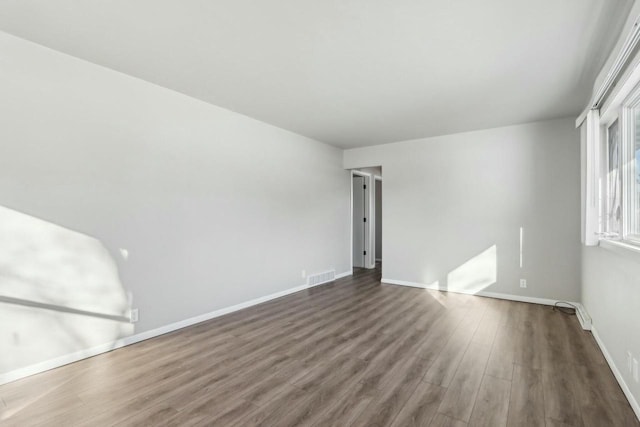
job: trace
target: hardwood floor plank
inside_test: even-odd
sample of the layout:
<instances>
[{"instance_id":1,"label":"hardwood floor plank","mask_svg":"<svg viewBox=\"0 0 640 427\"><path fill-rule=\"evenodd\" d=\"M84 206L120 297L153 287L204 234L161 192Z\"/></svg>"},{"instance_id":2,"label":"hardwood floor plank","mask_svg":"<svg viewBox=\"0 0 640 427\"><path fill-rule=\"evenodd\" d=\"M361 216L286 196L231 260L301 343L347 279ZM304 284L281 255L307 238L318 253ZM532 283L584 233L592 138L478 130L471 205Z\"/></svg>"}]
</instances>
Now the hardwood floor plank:
<instances>
[{"instance_id":1,"label":"hardwood floor plank","mask_svg":"<svg viewBox=\"0 0 640 427\"><path fill-rule=\"evenodd\" d=\"M546 344L543 329L538 326L543 318L543 312L541 308L537 308L535 304L524 304L524 312L525 320L514 329L515 347L515 363L520 365L538 369L543 367L544 363L543 358L543 354Z\"/></svg>"},{"instance_id":2,"label":"hardwood floor plank","mask_svg":"<svg viewBox=\"0 0 640 427\"><path fill-rule=\"evenodd\" d=\"M345 389L344 393L324 410L319 416L314 425L317 426L334 426L339 427L352 425L364 410L368 407L371 402L379 393L379 391L365 384L359 382L350 385Z\"/></svg>"},{"instance_id":3,"label":"hardwood floor plank","mask_svg":"<svg viewBox=\"0 0 640 427\"><path fill-rule=\"evenodd\" d=\"M484 374L485 369L490 353L490 348L480 344L473 343L468 348L456 372L438 409L438 412L443 414L463 421L468 422L471 416Z\"/></svg>"},{"instance_id":4,"label":"hardwood floor plank","mask_svg":"<svg viewBox=\"0 0 640 427\"><path fill-rule=\"evenodd\" d=\"M428 334L425 334L424 340L416 351L416 355L432 362L436 360L442 350L448 342L451 337L468 312L467 308L454 307L441 314L431 327Z\"/></svg>"},{"instance_id":5,"label":"hardwood floor plank","mask_svg":"<svg viewBox=\"0 0 640 427\"><path fill-rule=\"evenodd\" d=\"M460 362L461 362L481 319L484 310L476 308L469 311L457 327L455 331L430 368L425 377L424 380L433 384L448 387L454 376Z\"/></svg>"},{"instance_id":6,"label":"hardwood floor plank","mask_svg":"<svg viewBox=\"0 0 640 427\"><path fill-rule=\"evenodd\" d=\"M439 413L437 413L429 425L431 427L466 427L467 423L450 417Z\"/></svg>"},{"instance_id":7,"label":"hardwood floor plank","mask_svg":"<svg viewBox=\"0 0 640 427\"><path fill-rule=\"evenodd\" d=\"M545 406L543 386L542 370L516 365L514 370L510 396L507 425L511 427L523 426L542 427L545 425Z\"/></svg>"},{"instance_id":8,"label":"hardwood floor plank","mask_svg":"<svg viewBox=\"0 0 640 427\"><path fill-rule=\"evenodd\" d=\"M277 422L288 414L289 409L304 405L306 400L310 399L309 393L303 391L296 387L288 384L283 391L268 402L262 407L257 408L243 415L229 425L241 427L250 426L281 425Z\"/></svg>"},{"instance_id":9,"label":"hardwood floor plank","mask_svg":"<svg viewBox=\"0 0 640 427\"><path fill-rule=\"evenodd\" d=\"M291 386L284 375L278 372L270 375L264 379L239 392L237 397L241 399L246 400L257 406L264 407L277 396L285 392Z\"/></svg>"},{"instance_id":10,"label":"hardwood floor plank","mask_svg":"<svg viewBox=\"0 0 640 427\"><path fill-rule=\"evenodd\" d=\"M400 381L381 390L377 397L371 402L359 416L352 425L364 427L367 426L386 426L391 424L417 387L420 381L419 376L415 376L407 375ZM424 363L420 358L414 358L415 363Z\"/></svg>"},{"instance_id":11,"label":"hardwood floor plank","mask_svg":"<svg viewBox=\"0 0 640 427\"><path fill-rule=\"evenodd\" d=\"M546 306L380 284L380 268L371 270L355 269L354 276L283 297L139 343L5 385L0 386L0 424L10 426L189 426L232 425L395 426L524 426L640 426L632 410L591 335L581 330L575 316L566 316Z\"/></svg>"},{"instance_id":12,"label":"hardwood floor plank","mask_svg":"<svg viewBox=\"0 0 640 427\"><path fill-rule=\"evenodd\" d=\"M516 342L513 329L507 326L502 326L497 332L486 369L486 374L494 377L512 381L515 362Z\"/></svg>"},{"instance_id":13,"label":"hardwood floor plank","mask_svg":"<svg viewBox=\"0 0 640 427\"><path fill-rule=\"evenodd\" d=\"M392 425L394 427L409 427L428 426L434 417L446 391L445 388L424 382L420 382L416 389L396 417Z\"/></svg>"},{"instance_id":14,"label":"hardwood floor plank","mask_svg":"<svg viewBox=\"0 0 640 427\"><path fill-rule=\"evenodd\" d=\"M328 368L325 372L325 380L319 383L306 383L300 388L309 393L309 398L296 407L290 407L285 417L278 418L277 425L289 425L293 426L312 425L319 419L323 417L325 412L332 407L340 400L342 395L350 385L357 383L358 379L364 370L366 363L356 358L350 358L349 362L336 369Z\"/></svg>"},{"instance_id":15,"label":"hardwood floor plank","mask_svg":"<svg viewBox=\"0 0 640 427\"><path fill-rule=\"evenodd\" d=\"M498 427L507 425L507 421L511 388L511 381L497 378L491 376L485 375L482 381L469 422L469 426L482 427Z\"/></svg>"},{"instance_id":16,"label":"hardwood floor plank","mask_svg":"<svg viewBox=\"0 0 640 427\"><path fill-rule=\"evenodd\" d=\"M574 393L581 411L583 425L587 426L608 425L640 426L640 423L626 401L620 401L619 391L615 390L618 386L604 376L604 366L597 363L588 363L584 365L571 365L571 376L576 387Z\"/></svg>"},{"instance_id":17,"label":"hardwood floor plank","mask_svg":"<svg viewBox=\"0 0 640 427\"><path fill-rule=\"evenodd\" d=\"M576 371L573 364L568 363L558 365L546 366L542 373L546 417L577 427L583 426L581 408L578 395L576 395L577 388L579 384L575 375Z\"/></svg>"}]
</instances>

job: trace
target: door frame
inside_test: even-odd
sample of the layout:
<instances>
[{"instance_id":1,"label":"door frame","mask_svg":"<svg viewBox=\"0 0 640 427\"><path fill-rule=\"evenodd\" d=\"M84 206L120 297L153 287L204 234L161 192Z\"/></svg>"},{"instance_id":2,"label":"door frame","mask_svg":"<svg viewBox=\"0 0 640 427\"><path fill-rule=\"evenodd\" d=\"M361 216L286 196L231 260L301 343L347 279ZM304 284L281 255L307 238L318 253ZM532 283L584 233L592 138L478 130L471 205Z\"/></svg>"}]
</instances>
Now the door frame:
<instances>
[{"instance_id":1,"label":"door frame","mask_svg":"<svg viewBox=\"0 0 640 427\"><path fill-rule=\"evenodd\" d=\"M365 183L369 192L368 221L369 225L368 230L368 236L365 232L365 241L364 245L366 249L367 253L364 260L365 268L375 268L375 254L372 254L371 249L371 225L373 222L371 219L371 202L372 174L355 170L351 170L350 179L350 268L353 273L353 230L354 226L353 217L353 210L354 197L353 193L354 183L354 176L360 176L365 178ZM371 263L370 259L373 259L373 264Z\"/></svg>"},{"instance_id":2,"label":"door frame","mask_svg":"<svg viewBox=\"0 0 640 427\"><path fill-rule=\"evenodd\" d=\"M373 236L372 241L372 255L371 259L374 267L375 267L376 257L376 242L378 238L376 231L377 223L378 219L376 216L376 193L378 182L383 183L383 176L373 175L373 184L372 193L370 199L373 199L370 209L372 219L371 222L371 231L370 235ZM384 215L381 216L384 218ZM382 211L382 205L381 208Z\"/></svg>"}]
</instances>

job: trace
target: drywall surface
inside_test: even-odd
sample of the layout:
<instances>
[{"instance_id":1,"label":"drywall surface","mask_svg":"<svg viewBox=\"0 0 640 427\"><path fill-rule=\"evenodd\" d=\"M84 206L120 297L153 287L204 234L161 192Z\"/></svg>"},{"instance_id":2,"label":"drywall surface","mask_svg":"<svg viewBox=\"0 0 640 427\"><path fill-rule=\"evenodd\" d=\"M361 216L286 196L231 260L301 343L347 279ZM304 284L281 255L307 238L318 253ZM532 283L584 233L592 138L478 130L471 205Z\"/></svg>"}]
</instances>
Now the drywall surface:
<instances>
[{"instance_id":1,"label":"drywall surface","mask_svg":"<svg viewBox=\"0 0 640 427\"><path fill-rule=\"evenodd\" d=\"M374 167L367 167L355 169L361 172L370 174L373 176L382 176L382 171L381 167L378 166Z\"/></svg>"},{"instance_id":2,"label":"drywall surface","mask_svg":"<svg viewBox=\"0 0 640 427\"><path fill-rule=\"evenodd\" d=\"M0 289L6 295L51 304L52 310L0 303L1 357L11 351L15 357L0 363L0 373L96 344L94 323L112 321L59 311L55 307L71 307L94 314L128 315L129 307L140 309L135 334L305 284L300 271L310 274L335 269L338 274L350 269L350 175L342 167L342 151L333 147L37 45L0 32L0 205L19 216L25 214L52 225L51 236L63 236L44 247L62 248L56 253L64 254L90 247L96 254L80 267L69 256L38 256L38 262L78 270L63 294L50 291L51 282L35 274L43 264L25 265L11 287ZM128 325L122 329L105 327L104 342L132 332ZM10 328L18 322L35 322L29 335ZM13 251L16 257L29 258L29 251L42 251L37 240L26 251ZM97 259L108 255L101 269L108 280L95 277ZM87 294L88 282L109 293ZM84 331L65 329L70 323L84 327ZM50 337L61 337L57 346L50 345ZM109 307L97 304L108 295ZM90 344L82 337L94 336Z\"/></svg>"},{"instance_id":3,"label":"drywall surface","mask_svg":"<svg viewBox=\"0 0 640 427\"><path fill-rule=\"evenodd\" d=\"M640 360L640 254L624 249L596 247L582 247L582 302L592 319L593 326L634 398L636 402L640 402L640 385L632 379L632 375L627 368L627 351L631 352L634 358Z\"/></svg>"},{"instance_id":4,"label":"drywall surface","mask_svg":"<svg viewBox=\"0 0 640 427\"><path fill-rule=\"evenodd\" d=\"M591 317L594 330L605 352L609 355L613 370L619 375L623 388L631 394L630 400L636 413L640 418L640 384L634 380L627 366L627 352L631 352L632 356L640 361L640 254L625 248L620 248L602 243L603 246L582 247L582 303ZM635 0L616 45L594 83L594 93L604 81L640 13L640 1ZM640 63L640 54L636 52L633 58L629 60L624 74L619 81L624 82L629 75ZM584 184L589 177L584 170L582 178ZM586 128L583 124L581 130L586 133ZM584 148L581 155L586 156Z\"/></svg>"},{"instance_id":5,"label":"drywall surface","mask_svg":"<svg viewBox=\"0 0 640 427\"><path fill-rule=\"evenodd\" d=\"M481 291L541 298L576 301L580 295L579 136L572 119L555 120L348 150L344 151L344 167L348 169L380 164L384 171L383 278L417 284L436 285L441 289L475 293ZM520 263L520 228L522 228L522 267ZM527 280L527 288L520 288L520 278Z\"/></svg>"}]
</instances>

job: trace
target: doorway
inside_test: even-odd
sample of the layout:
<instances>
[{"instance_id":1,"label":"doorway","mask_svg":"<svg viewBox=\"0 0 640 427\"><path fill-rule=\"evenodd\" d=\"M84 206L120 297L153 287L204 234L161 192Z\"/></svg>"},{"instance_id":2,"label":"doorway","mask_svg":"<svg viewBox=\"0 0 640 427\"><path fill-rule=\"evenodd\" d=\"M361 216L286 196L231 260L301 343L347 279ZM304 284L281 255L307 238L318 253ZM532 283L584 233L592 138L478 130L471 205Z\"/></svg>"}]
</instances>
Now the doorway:
<instances>
[{"instance_id":1,"label":"doorway","mask_svg":"<svg viewBox=\"0 0 640 427\"><path fill-rule=\"evenodd\" d=\"M366 268L367 246L369 240L367 223L369 199L368 191L368 186L369 176L352 170L352 265L353 267Z\"/></svg>"},{"instance_id":2,"label":"doorway","mask_svg":"<svg viewBox=\"0 0 640 427\"><path fill-rule=\"evenodd\" d=\"M382 262L382 176L375 176L374 179L374 200L375 207L374 211L375 249L375 262L378 263Z\"/></svg>"}]
</instances>

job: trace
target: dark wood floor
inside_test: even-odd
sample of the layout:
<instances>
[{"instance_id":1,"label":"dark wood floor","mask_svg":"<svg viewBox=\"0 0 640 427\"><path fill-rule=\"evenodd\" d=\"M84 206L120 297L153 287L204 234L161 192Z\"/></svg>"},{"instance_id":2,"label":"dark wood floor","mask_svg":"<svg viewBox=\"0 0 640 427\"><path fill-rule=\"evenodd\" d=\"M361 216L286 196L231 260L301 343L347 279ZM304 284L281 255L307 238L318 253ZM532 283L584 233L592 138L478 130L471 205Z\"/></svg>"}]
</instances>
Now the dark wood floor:
<instances>
[{"instance_id":1,"label":"dark wood floor","mask_svg":"<svg viewBox=\"0 0 640 427\"><path fill-rule=\"evenodd\" d=\"M22 426L116 425L137 426L191 425L338 426L640 426L590 333L581 330L575 317L564 315L544 306L380 284L379 270L360 271L352 277L305 291L112 352L11 383L0 387L0 424Z\"/></svg>"}]
</instances>

